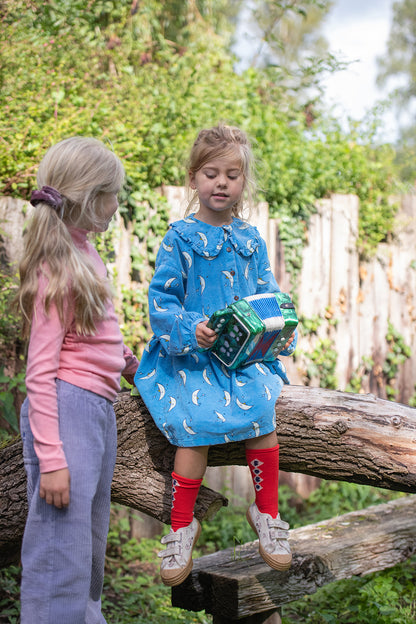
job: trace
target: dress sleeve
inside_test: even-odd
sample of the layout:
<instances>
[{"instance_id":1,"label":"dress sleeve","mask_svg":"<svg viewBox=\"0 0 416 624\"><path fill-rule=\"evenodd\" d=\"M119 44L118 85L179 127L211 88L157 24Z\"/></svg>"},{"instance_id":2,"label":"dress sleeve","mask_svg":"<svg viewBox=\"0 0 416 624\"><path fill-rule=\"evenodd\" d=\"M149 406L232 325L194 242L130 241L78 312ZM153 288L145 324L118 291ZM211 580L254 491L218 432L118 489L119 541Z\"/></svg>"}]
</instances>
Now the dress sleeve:
<instances>
[{"instance_id":1,"label":"dress sleeve","mask_svg":"<svg viewBox=\"0 0 416 624\"><path fill-rule=\"evenodd\" d=\"M169 355L184 355L192 351L196 351L198 347L195 334L196 326L207 319L200 313L186 310L184 305L186 289L186 272L183 267L179 247L172 244L167 252L162 245L158 255L155 272L149 288L149 313L152 329L155 335L159 340L162 347Z\"/></svg>"},{"instance_id":2,"label":"dress sleeve","mask_svg":"<svg viewBox=\"0 0 416 624\"><path fill-rule=\"evenodd\" d=\"M56 382L56 377L59 366L60 354L66 331L60 321L56 307L52 304L47 315L43 303L47 280L45 276L40 276L30 337L28 352L26 380L27 394L29 401L29 419L34 439L34 446L40 465L40 473L49 472L68 467L59 433L59 425Z\"/></svg>"}]
</instances>

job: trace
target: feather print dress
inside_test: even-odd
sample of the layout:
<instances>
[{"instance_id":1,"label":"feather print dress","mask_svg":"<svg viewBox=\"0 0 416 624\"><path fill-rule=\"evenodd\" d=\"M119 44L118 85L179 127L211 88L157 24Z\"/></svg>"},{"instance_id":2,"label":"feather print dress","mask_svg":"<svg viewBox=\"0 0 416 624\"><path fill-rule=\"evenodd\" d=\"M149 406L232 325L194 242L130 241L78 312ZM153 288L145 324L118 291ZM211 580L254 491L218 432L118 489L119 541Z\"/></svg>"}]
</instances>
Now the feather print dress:
<instances>
[{"instance_id":1,"label":"feather print dress","mask_svg":"<svg viewBox=\"0 0 416 624\"><path fill-rule=\"evenodd\" d=\"M251 438L269 433L275 429L275 404L284 383L289 383L282 362L278 359L273 362L257 363L235 370L229 370L214 356L198 347L195 335L196 326L210 317L212 313L243 297L259 293L276 292L280 290L271 271L265 243L256 228L235 217L230 225L211 226L192 216L171 224L158 253L154 275L149 288L149 314L154 335L146 346L135 379L135 383L157 426L173 445L183 447L212 445ZM290 355L296 347L294 341L282 355Z\"/></svg>"}]
</instances>

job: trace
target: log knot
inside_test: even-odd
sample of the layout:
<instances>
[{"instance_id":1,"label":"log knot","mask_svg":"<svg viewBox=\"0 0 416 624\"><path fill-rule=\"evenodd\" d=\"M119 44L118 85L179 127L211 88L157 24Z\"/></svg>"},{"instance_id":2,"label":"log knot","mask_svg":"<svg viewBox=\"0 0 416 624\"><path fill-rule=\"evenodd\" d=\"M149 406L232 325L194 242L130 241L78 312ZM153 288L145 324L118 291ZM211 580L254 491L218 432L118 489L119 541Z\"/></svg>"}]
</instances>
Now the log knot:
<instances>
[{"instance_id":1,"label":"log knot","mask_svg":"<svg viewBox=\"0 0 416 624\"><path fill-rule=\"evenodd\" d=\"M400 416L396 415L393 415L390 421L392 425L396 428L398 428L401 426L402 422L402 420Z\"/></svg>"},{"instance_id":2,"label":"log knot","mask_svg":"<svg viewBox=\"0 0 416 624\"><path fill-rule=\"evenodd\" d=\"M319 587L324 585L330 581L327 580L333 576L327 565L320 557L310 553L305 554L295 553L293 559L291 573L296 577L301 578L307 581L313 581L313 584Z\"/></svg>"},{"instance_id":3,"label":"log knot","mask_svg":"<svg viewBox=\"0 0 416 624\"><path fill-rule=\"evenodd\" d=\"M348 429L349 428L347 424L344 420L338 420L334 423L333 427L339 434L340 435L345 434Z\"/></svg>"}]
</instances>

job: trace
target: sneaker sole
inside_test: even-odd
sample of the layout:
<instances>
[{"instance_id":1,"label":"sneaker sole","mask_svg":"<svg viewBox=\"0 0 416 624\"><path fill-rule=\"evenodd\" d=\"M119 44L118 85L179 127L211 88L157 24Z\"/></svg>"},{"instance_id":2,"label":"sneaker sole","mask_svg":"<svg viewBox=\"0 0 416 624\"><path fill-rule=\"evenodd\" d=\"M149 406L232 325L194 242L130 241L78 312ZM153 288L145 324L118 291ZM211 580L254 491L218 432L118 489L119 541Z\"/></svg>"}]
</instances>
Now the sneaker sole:
<instances>
[{"instance_id":1,"label":"sneaker sole","mask_svg":"<svg viewBox=\"0 0 416 624\"><path fill-rule=\"evenodd\" d=\"M285 571L289 569L291 565L292 561L292 555L271 555L265 551L259 541L259 551L260 555L265 562L273 569L280 571ZM248 509L246 513L246 517L248 522L255 533L258 536L257 530ZM275 559L279 556L279 560Z\"/></svg>"},{"instance_id":2,"label":"sneaker sole","mask_svg":"<svg viewBox=\"0 0 416 624\"><path fill-rule=\"evenodd\" d=\"M193 561L192 556L193 550L199 538L201 531L201 526L202 525L198 524L198 528L196 533L192 547L191 555L190 559L188 563L185 567L180 569L177 573L173 575L169 574L169 570L165 571L161 571L161 579L164 585L172 587L180 584L187 578L191 571L193 567ZM166 576L166 572L168 573Z\"/></svg>"}]
</instances>

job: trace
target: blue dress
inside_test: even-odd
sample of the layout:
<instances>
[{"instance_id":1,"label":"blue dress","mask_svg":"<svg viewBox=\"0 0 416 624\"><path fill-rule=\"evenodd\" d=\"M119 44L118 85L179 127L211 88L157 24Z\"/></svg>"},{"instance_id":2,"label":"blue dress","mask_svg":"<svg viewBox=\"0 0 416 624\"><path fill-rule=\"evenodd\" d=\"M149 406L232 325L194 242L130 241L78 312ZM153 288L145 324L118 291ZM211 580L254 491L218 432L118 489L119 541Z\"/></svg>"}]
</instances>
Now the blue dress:
<instances>
[{"instance_id":1,"label":"blue dress","mask_svg":"<svg viewBox=\"0 0 416 624\"><path fill-rule=\"evenodd\" d=\"M192 216L171 224L157 255L155 272L149 288L149 315L154 335L146 346L135 379L135 383L157 426L173 445L183 447L203 446L243 440L270 433L276 428L275 404L284 383L289 383L283 364L279 359L265 364L256 363L236 370L228 370L211 352L199 350L195 335L196 326L210 317L212 313L227 306L240 298L258 293L276 292L280 290L271 271L265 243L256 228L237 218L229 225L211 226ZM296 347L294 341L282 355L290 355Z\"/></svg>"}]
</instances>

